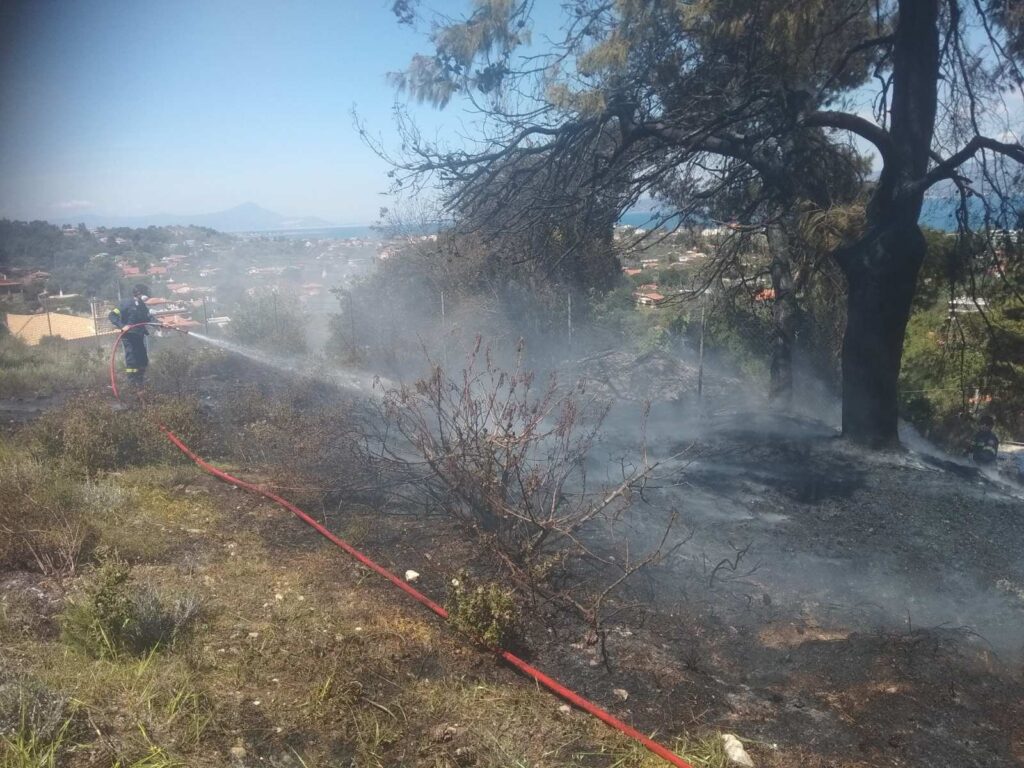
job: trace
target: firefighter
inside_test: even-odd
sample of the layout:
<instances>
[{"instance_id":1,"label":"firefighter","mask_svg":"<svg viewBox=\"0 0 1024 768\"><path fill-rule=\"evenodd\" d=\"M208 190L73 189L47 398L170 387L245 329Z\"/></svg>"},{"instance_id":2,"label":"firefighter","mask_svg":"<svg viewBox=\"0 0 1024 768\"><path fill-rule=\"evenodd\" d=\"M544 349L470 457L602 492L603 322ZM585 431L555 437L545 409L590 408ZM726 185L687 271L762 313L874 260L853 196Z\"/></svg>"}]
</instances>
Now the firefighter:
<instances>
[{"instance_id":1,"label":"firefighter","mask_svg":"<svg viewBox=\"0 0 1024 768\"><path fill-rule=\"evenodd\" d=\"M989 414L981 416L980 423L981 427L974 437L972 444L972 457L975 463L986 465L995 463L998 456L999 440L993 430L994 420Z\"/></svg>"},{"instance_id":2,"label":"firefighter","mask_svg":"<svg viewBox=\"0 0 1024 768\"><path fill-rule=\"evenodd\" d=\"M148 330L144 325L125 332L121 341L124 350L125 366L128 381L137 386L142 386L148 362L148 357L145 340ZM132 290L132 297L110 312L109 317L111 323L119 329L140 323L150 323L155 322L146 303L149 291L148 287L138 283Z\"/></svg>"}]
</instances>

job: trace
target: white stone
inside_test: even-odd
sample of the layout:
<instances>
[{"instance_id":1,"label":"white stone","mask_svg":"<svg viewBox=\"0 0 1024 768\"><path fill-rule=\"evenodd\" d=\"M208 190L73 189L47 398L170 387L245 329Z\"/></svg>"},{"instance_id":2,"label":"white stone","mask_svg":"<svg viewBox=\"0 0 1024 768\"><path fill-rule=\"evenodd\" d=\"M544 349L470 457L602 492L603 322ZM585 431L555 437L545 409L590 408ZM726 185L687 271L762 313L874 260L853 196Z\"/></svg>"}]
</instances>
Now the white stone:
<instances>
[{"instance_id":1,"label":"white stone","mask_svg":"<svg viewBox=\"0 0 1024 768\"><path fill-rule=\"evenodd\" d=\"M734 734L722 734L721 736L725 753L732 764L745 768L755 768L755 764L749 755L745 750L740 740Z\"/></svg>"},{"instance_id":2,"label":"white stone","mask_svg":"<svg viewBox=\"0 0 1024 768\"><path fill-rule=\"evenodd\" d=\"M413 583L417 582L420 578L420 574L416 571L411 569L405 571L405 580L409 583Z\"/></svg>"},{"instance_id":3,"label":"white stone","mask_svg":"<svg viewBox=\"0 0 1024 768\"><path fill-rule=\"evenodd\" d=\"M612 692L616 697L622 701L626 701L629 696L628 692L624 689L620 688L615 688Z\"/></svg>"},{"instance_id":4,"label":"white stone","mask_svg":"<svg viewBox=\"0 0 1024 768\"><path fill-rule=\"evenodd\" d=\"M241 760L245 758L247 753L244 747L238 746L234 746L229 750L232 757L238 760Z\"/></svg>"}]
</instances>

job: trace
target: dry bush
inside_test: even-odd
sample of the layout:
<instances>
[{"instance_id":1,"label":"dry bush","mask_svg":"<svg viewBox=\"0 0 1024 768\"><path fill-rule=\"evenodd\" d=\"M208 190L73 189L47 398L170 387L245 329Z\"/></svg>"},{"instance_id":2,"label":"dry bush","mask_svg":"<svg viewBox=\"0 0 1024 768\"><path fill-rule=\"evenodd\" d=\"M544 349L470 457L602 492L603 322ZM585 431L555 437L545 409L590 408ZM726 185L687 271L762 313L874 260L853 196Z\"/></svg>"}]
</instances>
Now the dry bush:
<instances>
[{"instance_id":1,"label":"dry bush","mask_svg":"<svg viewBox=\"0 0 1024 768\"><path fill-rule=\"evenodd\" d=\"M90 513L97 511L97 495L91 486L81 484L61 473L59 467L45 465L32 459L0 455L0 570L23 569L59 576L73 573L80 562L88 557L96 541L96 534L89 522Z\"/></svg>"},{"instance_id":2,"label":"dry bush","mask_svg":"<svg viewBox=\"0 0 1024 768\"><path fill-rule=\"evenodd\" d=\"M163 339L152 356L147 378L148 386L154 390L165 394L186 395L202 392L204 388L203 380L213 376L223 379L242 378L251 373L250 363L238 355L202 344L196 340L186 337Z\"/></svg>"},{"instance_id":3,"label":"dry bush","mask_svg":"<svg viewBox=\"0 0 1024 768\"><path fill-rule=\"evenodd\" d=\"M35 346L30 346L10 335L0 335L0 397L14 397L48 395L59 391L80 390L97 386L103 381L105 368L106 352L103 348L73 346L59 340Z\"/></svg>"},{"instance_id":4,"label":"dry bush","mask_svg":"<svg viewBox=\"0 0 1024 768\"><path fill-rule=\"evenodd\" d=\"M99 472L165 461L178 455L177 451L166 439L156 425L163 424L192 445L201 434L198 402L192 398L164 396L149 396L143 406L117 410L108 399L95 395L86 395L71 400L60 408L47 412L27 430L28 442L33 455L45 460L65 462L91 476Z\"/></svg>"},{"instance_id":5,"label":"dry bush","mask_svg":"<svg viewBox=\"0 0 1024 768\"><path fill-rule=\"evenodd\" d=\"M370 466L365 459L364 440L359 414L352 403L338 400L337 394L312 381L300 381L283 393L270 393L253 384L242 388L225 404L220 414L221 422L222 449L227 455L254 467L269 478L269 485L300 505L318 506L340 498L353 498L372 489L374 484L368 474Z\"/></svg>"},{"instance_id":6,"label":"dry bush","mask_svg":"<svg viewBox=\"0 0 1024 768\"><path fill-rule=\"evenodd\" d=\"M439 365L433 365L430 377L392 389L385 394L385 414L406 442L385 447L393 461L420 469L414 484L426 502L437 506L481 538L482 545L498 556L517 583L531 591L564 600L595 622L603 598L636 570L660 558L660 550L640 559L601 557L586 542L597 523L619 518L631 505L634 491L655 467L642 463L636 471L625 472L618 486L592 488L588 483L586 460L598 435L606 411L587 400L582 385L561 390L554 378L538 388L533 372L524 369L522 343L515 363L508 371L499 368L479 340L463 371L453 378ZM598 569L588 600L564 590L552 594L551 585L582 559Z\"/></svg>"}]
</instances>

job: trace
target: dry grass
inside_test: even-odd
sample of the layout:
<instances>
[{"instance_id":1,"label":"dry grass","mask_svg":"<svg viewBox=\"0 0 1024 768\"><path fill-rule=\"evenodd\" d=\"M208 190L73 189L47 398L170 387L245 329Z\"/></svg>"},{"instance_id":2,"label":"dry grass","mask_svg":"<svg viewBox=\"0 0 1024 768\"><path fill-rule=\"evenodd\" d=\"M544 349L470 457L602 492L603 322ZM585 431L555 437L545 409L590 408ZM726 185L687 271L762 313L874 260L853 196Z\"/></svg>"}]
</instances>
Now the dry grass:
<instances>
[{"instance_id":1,"label":"dry grass","mask_svg":"<svg viewBox=\"0 0 1024 768\"><path fill-rule=\"evenodd\" d=\"M117 504L93 515L98 545L128 551L137 580L166 596L195 593L204 601L203 617L191 634L173 645L138 656L120 652L97 657L52 635L4 634L0 650L3 660L22 671L31 684L75 705L57 729L9 728L0 742L0 767L29 766L223 766L233 761L230 749L244 748L250 761L271 765L450 766L649 766L645 756L584 714L559 712L560 701L496 667L489 655L471 648L445 625L388 591L334 551L261 538L255 519L281 514L251 498L175 467L148 467L104 477L101 487ZM282 515L282 531L292 531L293 521ZM73 481L83 488L97 485L81 477Z\"/></svg>"},{"instance_id":2,"label":"dry grass","mask_svg":"<svg viewBox=\"0 0 1024 768\"><path fill-rule=\"evenodd\" d=\"M103 507L105 488L91 484L84 484L68 477L57 468L44 464L0 446L0 569L34 570L49 575L65 575L73 573L81 561L88 556L97 539L90 515Z\"/></svg>"},{"instance_id":3,"label":"dry grass","mask_svg":"<svg viewBox=\"0 0 1024 768\"><path fill-rule=\"evenodd\" d=\"M29 346L9 335L3 333L0 337L0 397L46 396L59 391L79 390L98 387L104 379L106 367L107 351L99 348L71 348L60 343Z\"/></svg>"}]
</instances>

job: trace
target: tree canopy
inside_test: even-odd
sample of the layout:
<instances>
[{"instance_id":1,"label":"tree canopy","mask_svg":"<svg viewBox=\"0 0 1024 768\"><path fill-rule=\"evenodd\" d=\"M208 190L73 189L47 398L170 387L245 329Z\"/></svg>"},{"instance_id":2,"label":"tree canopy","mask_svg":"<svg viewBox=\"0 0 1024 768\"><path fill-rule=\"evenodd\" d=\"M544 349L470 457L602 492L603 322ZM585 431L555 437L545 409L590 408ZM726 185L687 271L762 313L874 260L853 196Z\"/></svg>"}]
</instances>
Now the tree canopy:
<instances>
[{"instance_id":1,"label":"tree canopy","mask_svg":"<svg viewBox=\"0 0 1024 768\"><path fill-rule=\"evenodd\" d=\"M825 209L835 201L826 183L837 174L817 171L831 162L858 163L858 150L869 149L876 163L862 226L837 243L832 253L849 286L843 360L843 430L856 441L885 446L896 442L897 387L903 338L926 245L917 223L926 191L952 191L961 198L961 227L968 228L970 198L983 200L986 226L1013 225L1024 150L1014 132L1012 98L1024 97L1019 4L1002 0L693 0L578 0L564 4L561 28L549 46L530 46L534 4L528 0L476 0L466 18L433 20L430 54L417 56L394 82L412 97L442 107L457 96L479 112L481 131L474 146L444 146L424 139L405 121L405 153L393 159L398 185L439 183L446 203L466 223L513 230L532 228L553 209L566 218L600 202L617 216L647 195L660 203L664 221L711 214L727 195L756 183L787 207L799 200L817 201ZM407 0L395 4L401 22L417 23L417 3Z\"/></svg>"}]
</instances>

